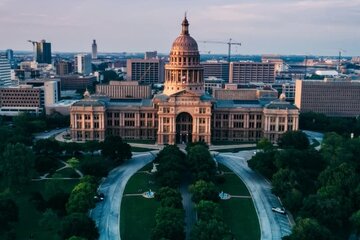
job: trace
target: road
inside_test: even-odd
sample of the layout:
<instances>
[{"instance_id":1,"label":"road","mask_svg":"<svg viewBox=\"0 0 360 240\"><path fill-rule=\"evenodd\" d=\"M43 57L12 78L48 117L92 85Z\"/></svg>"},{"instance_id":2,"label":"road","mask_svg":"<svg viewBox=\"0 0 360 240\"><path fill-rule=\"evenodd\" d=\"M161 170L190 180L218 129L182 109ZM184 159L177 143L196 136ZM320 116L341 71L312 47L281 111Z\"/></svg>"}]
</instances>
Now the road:
<instances>
[{"instance_id":1,"label":"road","mask_svg":"<svg viewBox=\"0 0 360 240\"><path fill-rule=\"evenodd\" d=\"M131 176L137 172L141 168L152 161L156 155L156 151L138 154L134 154L132 159L127 161L123 164L110 172L108 176L99 187L99 191L105 195L104 201L98 203L96 207L90 212L90 216L94 219L99 230L100 235L99 240L120 240L120 210L123 193L126 185Z\"/></svg>"},{"instance_id":2,"label":"road","mask_svg":"<svg viewBox=\"0 0 360 240\"><path fill-rule=\"evenodd\" d=\"M49 130L51 131L46 131L39 133L35 134L34 136L36 140L43 139L47 139L51 137L59 134L63 132L64 132L70 128L58 128L60 129Z\"/></svg>"},{"instance_id":3,"label":"road","mask_svg":"<svg viewBox=\"0 0 360 240\"><path fill-rule=\"evenodd\" d=\"M247 187L252 197L259 220L261 232L261 240L281 240L282 237L291 234L291 225L287 215L282 215L278 213L274 213L271 209L273 207L279 207L281 204L276 196L271 193L271 185L266 179L249 168L246 161L251 158L254 153L253 149L252 151L241 151L237 153L225 153L215 154L215 157L218 162L223 164L231 169L236 174L240 177Z\"/></svg>"}]
</instances>

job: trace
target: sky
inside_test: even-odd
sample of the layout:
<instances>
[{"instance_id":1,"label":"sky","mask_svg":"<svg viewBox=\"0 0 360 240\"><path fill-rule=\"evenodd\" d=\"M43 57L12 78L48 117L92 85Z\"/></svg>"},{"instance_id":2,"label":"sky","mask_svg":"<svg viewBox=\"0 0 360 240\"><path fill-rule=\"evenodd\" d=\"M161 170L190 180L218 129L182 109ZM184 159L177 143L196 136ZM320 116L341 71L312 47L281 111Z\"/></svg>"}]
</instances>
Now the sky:
<instances>
[{"instance_id":1,"label":"sky","mask_svg":"<svg viewBox=\"0 0 360 240\"><path fill-rule=\"evenodd\" d=\"M360 56L360 0L128 0L63 0L59 1L51 0L0 0L0 51L10 48L16 50L32 50L32 45L26 40L39 40L44 39L52 43L52 51L73 52L90 52L92 40L96 39L99 52L140 52L156 50L161 53L169 53L173 41L179 34L181 29L180 25L186 10L190 26L190 33L198 42L200 54L215 53L227 53L227 44L217 44L204 43L200 41L228 41L231 37L234 42L241 42L243 46L234 46L232 54L286 54L309 55L337 55L339 51L348 56Z\"/></svg>"}]
</instances>

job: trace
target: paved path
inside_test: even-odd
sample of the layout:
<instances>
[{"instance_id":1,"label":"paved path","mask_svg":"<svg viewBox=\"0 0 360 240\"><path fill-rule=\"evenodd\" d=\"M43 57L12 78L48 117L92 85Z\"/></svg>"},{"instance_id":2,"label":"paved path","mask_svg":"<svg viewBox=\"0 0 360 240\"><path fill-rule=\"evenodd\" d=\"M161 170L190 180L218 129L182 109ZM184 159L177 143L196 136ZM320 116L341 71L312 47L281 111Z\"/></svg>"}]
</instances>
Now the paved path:
<instances>
[{"instance_id":1,"label":"paved path","mask_svg":"<svg viewBox=\"0 0 360 240\"><path fill-rule=\"evenodd\" d=\"M99 230L100 235L99 240L120 240L120 212L121 202L124 190L127 183L131 176L148 163L150 163L154 158L156 152L148 152L146 153L138 154L134 155L132 159L127 161L123 164L117 168L111 171L108 176L100 186L98 191L105 195L104 201L98 203L96 207L89 213L94 220Z\"/></svg>"},{"instance_id":2,"label":"paved path","mask_svg":"<svg viewBox=\"0 0 360 240\"><path fill-rule=\"evenodd\" d=\"M261 231L261 240L281 240L282 237L291 234L291 226L289 220L286 215L275 213L270 209L273 207L277 207L282 206L276 196L271 193L271 185L261 176L250 169L247 165L247 161L251 158L255 151L242 151L237 153L225 153L215 154L215 157L218 162L223 164L228 167L238 175L243 181L247 187L253 199L254 204L259 220Z\"/></svg>"},{"instance_id":3,"label":"paved path","mask_svg":"<svg viewBox=\"0 0 360 240\"><path fill-rule=\"evenodd\" d=\"M190 177L185 177L180 187L180 192L182 197L182 201L185 212L185 228L186 240L190 239L190 234L192 227L196 222L196 213L194 204L191 199L192 195L189 191L190 180L189 182Z\"/></svg>"}]
</instances>

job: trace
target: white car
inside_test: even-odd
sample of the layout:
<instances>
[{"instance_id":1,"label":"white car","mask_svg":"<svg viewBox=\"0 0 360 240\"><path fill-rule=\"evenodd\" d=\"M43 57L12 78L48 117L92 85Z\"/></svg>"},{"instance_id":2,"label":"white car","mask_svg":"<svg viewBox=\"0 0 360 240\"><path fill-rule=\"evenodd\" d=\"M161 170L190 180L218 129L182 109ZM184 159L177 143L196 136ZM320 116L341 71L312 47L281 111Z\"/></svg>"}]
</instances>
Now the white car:
<instances>
[{"instance_id":1,"label":"white car","mask_svg":"<svg viewBox=\"0 0 360 240\"><path fill-rule=\"evenodd\" d=\"M272 207L272 211L282 214L286 214L286 212L285 208L281 207Z\"/></svg>"}]
</instances>

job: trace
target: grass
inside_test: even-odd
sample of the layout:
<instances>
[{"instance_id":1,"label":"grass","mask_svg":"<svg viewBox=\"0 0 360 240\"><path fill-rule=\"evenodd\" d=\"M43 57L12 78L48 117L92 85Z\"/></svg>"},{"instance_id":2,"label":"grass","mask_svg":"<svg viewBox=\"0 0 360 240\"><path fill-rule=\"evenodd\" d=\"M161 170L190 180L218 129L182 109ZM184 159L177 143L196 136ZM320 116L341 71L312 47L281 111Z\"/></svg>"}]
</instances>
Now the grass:
<instances>
[{"instance_id":1,"label":"grass","mask_svg":"<svg viewBox=\"0 0 360 240\"><path fill-rule=\"evenodd\" d=\"M146 199L141 196L133 196L129 197L124 197L122 201L121 212L120 228L121 232L121 240L139 240L150 239L151 235L151 231L155 224L155 213L160 204L154 199Z\"/></svg>"},{"instance_id":2,"label":"grass","mask_svg":"<svg viewBox=\"0 0 360 240\"><path fill-rule=\"evenodd\" d=\"M19 208L19 220L15 227L16 234L18 239L28 239L30 235L33 235L33 239L42 240L46 240L51 239L55 240L60 239L54 231L48 231L44 229L39 225L39 221L42 217L42 213L36 210L35 206L29 200L30 196L32 192L40 192L46 200L50 197L45 190L46 181L38 181L36 182L31 182L23 191L18 193L14 193L13 198L16 202ZM55 180L60 182L59 186L64 192L69 192L73 189L74 185L78 183L78 180ZM55 181L53 180L47 180L50 181ZM59 225L60 228L60 222Z\"/></svg>"},{"instance_id":3,"label":"grass","mask_svg":"<svg viewBox=\"0 0 360 240\"><path fill-rule=\"evenodd\" d=\"M260 240L260 230L258 218L253 204L252 199L246 199L232 198L225 201L221 201L220 205L223 211L223 215L224 221L229 227L234 235L235 235L235 239L248 240Z\"/></svg>"},{"instance_id":4,"label":"grass","mask_svg":"<svg viewBox=\"0 0 360 240\"><path fill-rule=\"evenodd\" d=\"M249 240L256 240L260 239L260 228L258 219L254 205L252 199L242 198L230 198L232 199L221 201L220 205L223 211L223 217L224 221L230 228L236 239ZM245 185L238 176L233 173L228 174L224 174L225 182L222 184L217 184L218 188L226 193L233 195L250 196L250 194L247 189ZM219 163L219 169L225 172L232 172L229 168Z\"/></svg>"},{"instance_id":5,"label":"grass","mask_svg":"<svg viewBox=\"0 0 360 240\"><path fill-rule=\"evenodd\" d=\"M121 207L120 219L120 223L121 239L126 240L137 240L150 239L151 234L151 230L155 225L155 214L159 204L156 200L143 198L142 196L123 196ZM154 176L146 173L138 172L130 178L129 182L128 182L124 191L124 194L135 193L141 193L146 191L150 189L155 191L159 188L154 184ZM139 171L144 171L152 168L152 164L147 164L147 165Z\"/></svg>"},{"instance_id":6,"label":"grass","mask_svg":"<svg viewBox=\"0 0 360 240\"><path fill-rule=\"evenodd\" d=\"M74 169L70 168L65 168L59 171L54 172L52 175L53 178L54 176L54 174L56 178L79 178L80 176L76 173Z\"/></svg>"}]
</instances>

